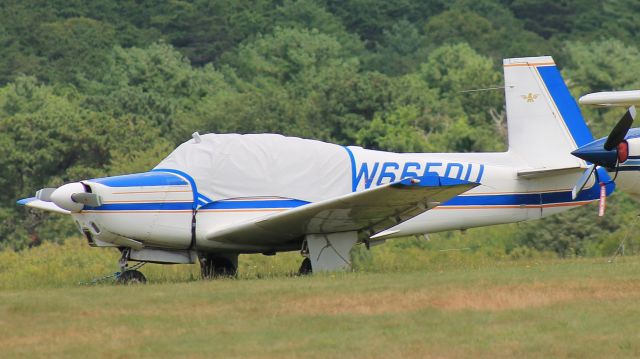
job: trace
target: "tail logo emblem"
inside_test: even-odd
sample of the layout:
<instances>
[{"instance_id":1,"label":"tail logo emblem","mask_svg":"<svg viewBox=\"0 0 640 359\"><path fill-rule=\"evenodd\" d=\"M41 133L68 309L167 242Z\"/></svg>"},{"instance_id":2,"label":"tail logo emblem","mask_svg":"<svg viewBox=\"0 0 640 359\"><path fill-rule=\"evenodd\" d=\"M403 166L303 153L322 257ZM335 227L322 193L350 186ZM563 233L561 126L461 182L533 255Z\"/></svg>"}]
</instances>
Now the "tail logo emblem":
<instances>
[{"instance_id":1,"label":"tail logo emblem","mask_svg":"<svg viewBox=\"0 0 640 359\"><path fill-rule=\"evenodd\" d=\"M530 93L526 95L521 95L521 97L529 103L532 103L538 98L539 94L536 94Z\"/></svg>"}]
</instances>

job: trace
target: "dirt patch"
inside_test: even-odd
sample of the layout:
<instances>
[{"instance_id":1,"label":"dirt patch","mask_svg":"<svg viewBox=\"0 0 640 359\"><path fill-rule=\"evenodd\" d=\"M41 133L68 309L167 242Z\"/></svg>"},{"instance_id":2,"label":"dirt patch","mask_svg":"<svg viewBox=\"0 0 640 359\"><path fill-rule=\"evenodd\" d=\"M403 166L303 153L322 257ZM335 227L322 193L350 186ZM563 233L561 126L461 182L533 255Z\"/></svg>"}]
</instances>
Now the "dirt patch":
<instances>
[{"instance_id":1,"label":"dirt patch","mask_svg":"<svg viewBox=\"0 0 640 359\"><path fill-rule=\"evenodd\" d=\"M330 294L300 298L294 303L283 303L282 312L313 314L341 314L346 313L365 314L375 314L408 312L431 308L450 311L471 310L499 311L552 305L567 302L587 300L610 300L636 297L640 299L640 284L628 283L586 282L567 285L567 283L519 285L461 289L433 288L418 289L401 293L387 291L371 294Z\"/></svg>"}]
</instances>

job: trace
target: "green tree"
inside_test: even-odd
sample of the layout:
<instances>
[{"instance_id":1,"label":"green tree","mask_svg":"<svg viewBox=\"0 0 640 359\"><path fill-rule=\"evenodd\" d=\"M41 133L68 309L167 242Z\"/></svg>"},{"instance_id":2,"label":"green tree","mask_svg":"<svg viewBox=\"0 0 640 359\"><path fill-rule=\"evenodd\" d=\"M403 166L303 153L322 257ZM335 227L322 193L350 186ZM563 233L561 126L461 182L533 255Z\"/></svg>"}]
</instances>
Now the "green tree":
<instances>
[{"instance_id":1,"label":"green tree","mask_svg":"<svg viewBox=\"0 0 640 359\"><path fill-rule=\"evenodd\" d=\"M590 42L566 42L567 63L564 71L572 93L577 98L591 92L614 90L627 90L640 89L640 80L636 74L629 70L640 67L640 51L636 46L626 44L615 39ZM624 113L624 109L617 108L607 109L596 109L583 107L582 111L592 131L597 137L606 136Z\"/></svg>"},{"instance_id":2,"label":"green tree","mask_svg":"<svg viewBox=\"0 0 640 359\"><path fill-rule=\"evenodd\" d=\"M60 82L77 84L79 79L85 77L104 64L115 42L115 33L113 27L95 20L86 18L73 18L62 21L43 24L38 28L37 43L39 54L47 59L46 68L39 71L39 76L49 82Z\"/></svg>"},{"instance_id":3,"label":"green tree","mask_svg":"<svg viewBox=\"0 0 640 359\"><path fill-rule=\"evenodd\" d=\"M607 243L610 237L619 238L614 233L619 232L626 232L625 221L628 226L634 221L633 217L636 211L625 212L624 207L631 209L629 200L623 196L617 195L608 203L607 213L605 217L598 217L596 206L587 206L562 213L558 215L551 216L538 221L523 223L519 225L519 229L515 236L515 244L540 251L553 251L560 257L567 257L591 255L610 255L614 253L601 253L594 251L602 247L602 244Z\"/></svg>"},{"instance_id":4,"label":"green tree","mask_svg":"<svg viewBox=\"0 0 640 359\"><path fill-rule=\"evenodd\" d=\"M226 87L223 76L210 65L200 68L193 68L184 56L167 44L154 44L145 49L135 48L125 49L118 47L114 48L104 66L96 71L94 76L81 84L81 90L88 94L83 106L115 118L144 118L159 129L162 136L166 136L173 142L179 142L189 135L193 124L187 116L200 101L211 93Z\"/></svg>"}]
</instances>

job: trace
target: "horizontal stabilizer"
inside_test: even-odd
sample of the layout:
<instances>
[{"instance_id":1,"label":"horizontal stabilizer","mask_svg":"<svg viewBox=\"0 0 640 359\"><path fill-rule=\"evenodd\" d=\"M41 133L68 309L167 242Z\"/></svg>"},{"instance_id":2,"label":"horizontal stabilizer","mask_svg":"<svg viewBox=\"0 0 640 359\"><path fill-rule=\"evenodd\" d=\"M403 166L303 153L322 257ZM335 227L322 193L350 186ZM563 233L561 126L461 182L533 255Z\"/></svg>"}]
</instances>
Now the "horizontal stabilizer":
<instances>
[{"instance_id":1,"label":"horizontal stabilizer","mask_svg":"<svg viewBox=\"0 0 640 359\"><path fill-rule=\"evenodd\" d=\"M64 214L70 214L70 211L61 208L56 205L52 202L45 201L38 199L35 196L30 198L22 199L17 202L18 204L33 208Z\"/></svg>"},{"instance_id":2,"label":"horizontal stabilizer","mask_svg":"<svg viewBox=\"0 0 640 359\"><path fill-rule=\"evenodd\" d=\"M524 169L517 172L518 176L523 178L530 179L560 175L575 173L582 173L585 169L584 167L576 166L571 167L564 167L556 168L546 167L530 169Z\"/></svg>"},{"instance_id":3,"label":"horizontal stabilizer","mask_svg":"<svg viewBox=\"0 0 640 359\"><path fill-rule=\"evenodd\" d=\"M353 231L366 231L371 234L394 226L418 215L446 201L479 185L478 183L435 176L426 176L421 178L406 179L389 184L298 207L293 209L217 230L207 234L206 238L213 241L243 243L265 243L296 239L308 234L317 234Z\"/></svg>"}]
</instances>

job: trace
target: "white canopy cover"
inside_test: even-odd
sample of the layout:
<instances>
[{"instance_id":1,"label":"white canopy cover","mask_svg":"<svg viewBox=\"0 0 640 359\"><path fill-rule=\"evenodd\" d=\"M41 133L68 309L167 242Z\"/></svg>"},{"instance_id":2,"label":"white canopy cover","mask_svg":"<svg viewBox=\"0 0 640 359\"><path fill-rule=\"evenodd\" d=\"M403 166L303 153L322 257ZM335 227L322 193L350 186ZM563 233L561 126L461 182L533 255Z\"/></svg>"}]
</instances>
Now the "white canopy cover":
<instances>
[{"instance_id":1,"label":"white canopy cover","mask_svg":"<svg viewBox=\"0 0 640 359\"><path fill-rule=\"evenodd\" d=\"M312 202L335 197L351 192L352 180L350 154L344 147L319 141L290 137L274 134L208 134L200 136L200 142L193 139L182 144L153 169L170 169L182 171L192 177L196 184L198 192L215 201L225 199L247 197L281 197Z\"/></svg>"}]
</instances>

